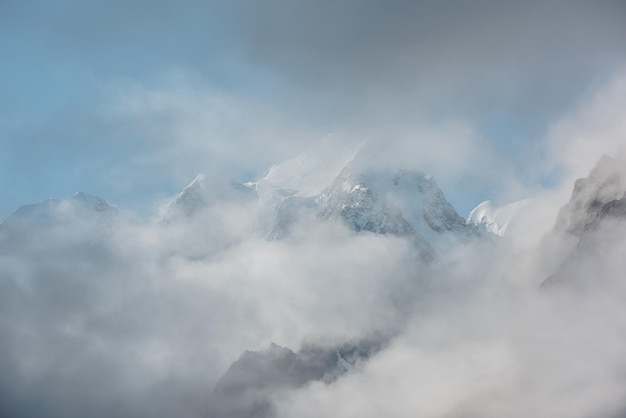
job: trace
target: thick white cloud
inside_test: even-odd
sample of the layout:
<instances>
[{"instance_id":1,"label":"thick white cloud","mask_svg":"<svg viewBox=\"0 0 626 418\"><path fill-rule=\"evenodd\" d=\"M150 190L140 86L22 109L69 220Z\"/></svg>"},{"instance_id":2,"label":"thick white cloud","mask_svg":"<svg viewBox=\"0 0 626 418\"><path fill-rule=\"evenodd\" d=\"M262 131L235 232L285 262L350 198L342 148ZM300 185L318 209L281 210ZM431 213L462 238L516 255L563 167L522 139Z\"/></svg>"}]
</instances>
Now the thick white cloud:
<instances>
[{"instance_id":1,"label":"thick white cloud","mask_svg":"<svg viewBox=\"0 0 626 418\"><path fill-rule=\"evenodd\" d=\"M287 239L269 242L258 229L259 207L219 200L188 223L166 224L143 222L135 213L123 213L108 235L94 231L98 226L82 220L24 236L3 235L0 250L0 413L9 416L204 416L212 386L243 350L265 348L271 341L297 349L309 343L331 346L385 332L392 340L376 355L333 383L318 383L274 394L278 416L590 417L624 413L624 380L623 232L619 223L601 231L601 251L578 258L570 267L572 282L602 282L594 288L573 286L570 295L536 289L559 266L575 243L548 234L577 177L585 176L601 155L618 151L626 136L623 114L626 83L623 75L604 85L601 77L615 70L623 56L623 4L603 1L602 8L577 2L507 6L482 3L449 8L438 3L328 2L273 2L261 5L246 2L212 3L223 23L211 25L210 42L189 42L190 56L173 35L185 25L184 34L202 39L203 21L186 19L193 8L150 5L150 13L136 1L120 21L112 18L120 5L98 6L99 13L69 4L24 40L26 46L45 37L55 67L81 62L89 74L88 100L65 101L45 114L12 119L7 151L12 169L27 167L24 186L70 179L73 184L103 184L123 197L141 195L143 187L184 185L200 171L251 181L272 164L297 153L330 130L338 142L364 141L368 167L415 168L431 172L448 193L467 205L495 194L502 199L535 198L508 232L507 240L456 249L430 268L416 262L411 245L401 238L352 233L342 226L302 220ZM523 147L490 135L485 126L501 113L519 115L503 130L509 134L527 123L539 125ZM163 49L163 59L136 56L154 41ZM589 92L578 108L557 119L583 91ZM2 110L28 99L28 95L0 103ZM73 171L53 176L72 159ZM154 64L156 77L139 70ZM597 75L597 92L587 87ZM65 156L68 145L81 152Z\"/></svg>"}]
</instances>

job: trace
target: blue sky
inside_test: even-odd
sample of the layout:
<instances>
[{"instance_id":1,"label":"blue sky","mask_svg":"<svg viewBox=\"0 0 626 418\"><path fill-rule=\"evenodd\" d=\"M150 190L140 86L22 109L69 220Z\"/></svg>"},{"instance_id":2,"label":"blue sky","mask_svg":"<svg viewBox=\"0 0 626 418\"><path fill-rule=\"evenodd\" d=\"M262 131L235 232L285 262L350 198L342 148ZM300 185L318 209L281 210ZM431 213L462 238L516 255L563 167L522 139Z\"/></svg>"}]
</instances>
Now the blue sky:
<instances>
[{"instance_id":1,"label":"blue sky","mask_svg":"<svg viewBox=\"0 0 626 418\"><path fill-rule=\"evenodd\" d=\"M549 184L555 170L528 176L528 167L542 157L541 139L551 124L625 67L626 5L620 1L575 2L570 1L510 3L494 2L316 1L162 1L66 1L2 2L0 11L0 217L21 204L68 196L80 189L104 197L115 204L147 214L160 201L177 192L200 171L246 180L261 174L271 163L299 152L318 136L337 132L346 138L365 137L388 141L400 156L404 149L437 148L442 141L418 136L425 131L470 132L491 157L480 164L503 164L519 182L534 185ZM505 194L508 182L463 175L443 151L430 168L462 215L480 199Z\"/></svg>"}]
</instances>

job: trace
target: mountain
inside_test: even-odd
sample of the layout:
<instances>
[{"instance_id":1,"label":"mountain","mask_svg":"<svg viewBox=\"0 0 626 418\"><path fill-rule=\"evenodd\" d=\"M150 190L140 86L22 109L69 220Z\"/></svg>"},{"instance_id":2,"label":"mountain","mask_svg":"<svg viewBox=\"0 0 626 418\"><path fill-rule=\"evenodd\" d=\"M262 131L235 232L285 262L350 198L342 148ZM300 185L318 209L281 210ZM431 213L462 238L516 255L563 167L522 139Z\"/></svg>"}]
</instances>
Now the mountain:
<instances>
[{"instance_id":1,"label":"mountain","mask_svg":"<svg viewBox=\"0 0 626 418\"><path fill-rule=\"evenodd\" d=\"M7 230L33 231L65 226L80 223L86 224L94 223L102 227L110 226L117 214L117 210L102 198L82 192L78 192L69 198L59 200L51 199L39 203L20 206L3 221L0 225Z\"/></svg>"},{"instance_id":2,"label":"mountain","mask_svg":"<svg viewBox=\"0 0 626 418\"><path fill-rule=\"evenodd\" d=\"M468 225L447 200L432 176L417 170L394 170L379 172L367 173L363 175L364 184L368 186L386 202L400 211L409 224L427 240L436 249L444 249L447 245L456 240L465 241L482 235L474 225Z\"/></svg>"},{"instance_id":3,"label":"mountain","mask_svg":"<svg viewBox=\"0 0 626 418\"><path fill-rule=\"evenodd\" d=\"M176 197L163 218L163 223L170 226L172 246L182 245L181 251L195 258L234 244L250 234L259 234L273 240L287 238L296 226L308 223L324 222L342 222L357 233L370 233L403 237L413 242L421 259L432 260L438 252L446 252L450 245L462 244L482 235L481 230L458 215L432 177L425 173L413 170L374 170L363 164L360 144L333 142L330 137L300 155L274 165L259 180L243 183L216 176L199 175ZM19 208L0 224L2 230L39 230L76 225L86 226L92 223L109 227L118 212L102 198L80 192L67 199L57 200L53 199Z\"/></svg>"},{"instance_id":4,"label":"mountain","mask_svg":"<svg viewBox=\"0 0 626 418\"><path fill-rule=\"evenodd\" d=\"M619 158L614 158L607 156L603 156L591 171L588 177L579 179L575 183L573 192L569 203L560 210L555 227L555 231L573 234L577 236L582 235L586 227L596 219L606 204L624 197L626 190L626 160Z\"/></svg>"},{"instance_id":5,"label":"mountain","mask_svg":"<svg viewBox=\"0 0 626 418\"><path fill-rule=\"evenodd\" d=\"M439 250L443 250L446 245L480 236L478 229L473 225L469 225L457 213L446 199L432 177L421 172L404 170L355 173L350 165L335 179L334 183L317 197L322 219L341 219L356 232L366 231L381 234L397 235L411 238L425 258L430 258Z\"/></svg>"},{"instance_id":6,"label":"mountain","mask_svg":"<svg viewBox=\"0 0 626 418\"><path fill-rule=\"evenodd\" d=\"M577 238L578 243L555 272L540 285L543 289L566 283L588 286L590 277L597 281L607 282L615 278L615 272L619 272L620 279L626 266L622 263L623 257L620 251L625 240L626 232L626 160L603 156L591 171L588 177L579 179L575 183L571 199L560 211L554 228L554 232L570 234Z\"/></svg>"},{"instance_id":7,"label":"mountain","mask_svg":"<svg viewBox=\"0 0 626 418\"><path fill-rule=\"evenodd\" d=\"M262 178L250 184L258 185L259 190L271 193L271 190L281 190L300 197L318 196L357 156L362 148L362 144L358 142L349 142L337 141L335 137L329 136L313 144L304 152L294 157L273 165Z\"/></svg>"},{"instance_id":8,"label":"mountain","mask_svg":"<svg viewBox=\"0 0 626 418\"><path fill-rule=\"evenodd\" d=\"M266 418L273 417L275 410L272 400L273 395L280 390L294 390L314 381L330 383L351 370L356 365L368 359L382 348L386 340L373 339L350 343L335 347L306 346L296 353L290 349L272 343L267 349L260 351L246 351L235 361L218 381L209 400L209 418Z\"/></svg>"},{"instance_id":9,"label":"mountain","mask_svg":"<svg viewBox=\"0 0 626 418\"><path fill-rule=\"evenodd\" d=\"M325 219L340 218L345 221L347 225L357 232L366 231L381 234L390 234L404 236L417 235L422 241L423 239L402 215L401 211L397 208L387 204L366 184L361 176L355 175L347 168L338 176L330 187L317 197L321 217Z\"/></svg>"},{"instance_id":10,"label":"mountain","mask_svg":"<svg viewBox=\"0 0 626 418\"><path fill-rule=\"evenodd\" d=\"M505 236L507 230L518 214L527 206L532 203L532 198L523 200L503 205L496 205L493 201L489 200L483 202L476 206L468 215L467 222L485 230L490 233L494 234L501 237Z\"/></svg>"},{"instance_id":11,"label":"mountain","mask_svg":"<svg viewBox=\"0 0 626 418\"><path fill-rule=\"evenodd\" d=\"M235 202L244 203L257 197L254 189L236 181L226 180L215 177L208 177L203 174L199 174L177 197L173 204L169 208L163 221L167 223L195 216L207 208L218 203L231 202Z\"/></svg>"},{"instance_id":12,"label":"mountain","mask_svg":"<svg viewBox=\"0 0 626 418\"><path fill-rule=\"evenodd\" d=\"M432 177L420 171L408 170L370 170L359 161L359 148L354 146L335 147L334 152L323 152L317 144L313 149L299 156L272 166L265 176L255 181L245 183L208 181L204 176L200 176L183 191L168 212L165 219L168 223L176 218L188 218L218 200L229 200L243 202L247 199L256 199L261 208L259 223L263 234L270 239L281 239L289 236L293 228L304 221L341 221L356 232L366 232L406 237L414 242L422 259L432 259L437 251L445 251L448 246L469 241L482 235L481 230L458 215Z\"/></svg>"},{"instance_id":13,"label":"mountain","mask_svg":"<svg viewBox=\"0 0 626 418\"><path fill-rule=\"evenodd\" d=\"M50 199L39 203L20 206L0 224L0 253L17 253L30 254L29 257L36 257L29 252L35 249L44 253L62 252L62 248L72 247L75 254L82 254L97 245L103 244L105 239L113 232L113 228L118 217L118 210L101 198L83 192L79 192L68 198L62 199Z\"/></svg>"}]
</instances>

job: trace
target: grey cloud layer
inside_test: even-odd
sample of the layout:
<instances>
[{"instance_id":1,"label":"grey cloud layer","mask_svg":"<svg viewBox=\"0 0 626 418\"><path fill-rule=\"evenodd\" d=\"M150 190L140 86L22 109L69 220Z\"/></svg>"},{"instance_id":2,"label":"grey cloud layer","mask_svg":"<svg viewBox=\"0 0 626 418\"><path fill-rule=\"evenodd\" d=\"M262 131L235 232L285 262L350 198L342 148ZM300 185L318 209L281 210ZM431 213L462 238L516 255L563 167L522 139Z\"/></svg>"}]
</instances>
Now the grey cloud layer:
<instances>
[{"instance_id":1,"label":"grey cloud layer","mask_svg":"<svg viewBox=\"0 0 626 418\"><path fill-rule=\"evenodd\" d=\"M419 112L449 115L451 110L471 113L479 106L479 113L497 113L503 109L531 114L534 119L565 105L580 92L580 88L624 59L620 43L624 36L623 16L626 12L621 2L603 2L591 4L583 2L526 2L522 4L495 2L383 2L379 1L307 2L278 2L270 4L237 3L232 14L244 21L238 36L249 63L264 68L292 82L306 94L308 86L314 86L316 93L312 100L332 99L331 103L319 103L334 108L337 103L343 104L341 117L365 112L367 117L392 118L397 112L413 118Z\"/></svg>"},{"instance_id":2,"label":"grey cloud layer","mask_svg":"<svg viewBox=\"0 0 626 418\"><path fill-rule=\"evenodd\" d=\"M537 286L558 267L573 243L552 238L541 241L569 196L575 178L586 174L603 152L613 153L626 136L623 77L595 95L594 90L624 60L624 2L457 2L351 1L235 1L204 3L106 2L92 7L68 2L50 9L0 5L4 47L19 39L20 54L7 54L29 68L53 68L63 82L46 91L48 78L32 77L37 91L26 94L15 76L2 89L1 109L9 109L11 130L3 147L12 171L2 177L6 188L28 188L67 181L82 188L101 182L131 198L143 189L184 184L205 167L248 181L270 164L303 148L321 131L339 128L338 139L366 136L376 153L371 165L401 164L431 171L453 193L499 190L500 196L541 195L512 231L511 242L464 248L431 270L415 263L409 245L401 239L368 235L354 236L343 227L301 224L289 240L268 242L254 230L255 206L218 203L190 225L158 226L122 218L113 234L95 237L89 221L71 229L62 227L16 241L13 236L0 242L0 413L13 417L121 416L137 417L204 416L213 384L244 349L264 349L271 341L297 349L309 342L330 346L392 329L395 337L381 353L332 384L316 383L298 390L272 393L278 416L590 417L624 413L623 229L611 224L603 234L608 250L582 259L572 268L583 282L601 272L604 286L592 292L575 288L569 295L536 293ZM486 135L482 125L503 118L505 133L549 121L551 128L538 146L521 147L528 155L506 156L519 145ZM552 118L588 89L592 96L564 120ZM553 186L540 183L553 170L560 171ZM522 158L522 174L510 161ZM35 102L29 94L48 98L49 102ZM14 175L26 166L30 173Z\"/></svg>"},{"instance_id":3,"label":"grey cloud layer","mask_svg":"<svg viewBox=\"0 0 626 418\"><path fill-rule=\"evenodd\" d=\"M327 228L286 242L272 242L250 237L241 242L241 233L222 222L228 217L241 223L248 214L247 209L213 208L208 224L198 222L182 234L178 226L140 226L117 221L110 235L102 236L95 225L72 224L28 234L20 243L10 237L3 243L1 325L3 375L1 379L2 413L11 416L168 416L175 415L204 416L213 384L244 349L262 347L274 341L296 348L308 340L326 344L358 338L377 331L397 328L402 320L394 306L395 283L405 281L414 275L408 255L409 247L403 241L379 237L353 238L347 230ZM175 253L189 249L204 250L205 258L193 260ZM215 240L228 246L215 248Z\"/></svg>"}]
</instances>

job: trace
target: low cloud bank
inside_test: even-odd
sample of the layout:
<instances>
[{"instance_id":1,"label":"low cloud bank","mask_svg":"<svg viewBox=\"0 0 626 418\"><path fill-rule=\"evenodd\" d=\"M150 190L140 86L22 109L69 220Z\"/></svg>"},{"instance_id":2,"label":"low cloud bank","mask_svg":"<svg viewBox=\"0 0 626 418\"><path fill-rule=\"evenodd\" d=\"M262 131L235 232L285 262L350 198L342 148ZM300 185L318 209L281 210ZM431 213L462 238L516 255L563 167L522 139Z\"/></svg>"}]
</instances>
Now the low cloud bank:
<instances>
[{"instance_id":1,"label":"low cloud bank","mask_svg":"<svg viewBox=\"0 0 626 418\"><path fill-rule=\"evenodd\" d=\"M479 239L452 247L429 264L420 260L412 243L401 237L354 232L341 223L308 217L295 223L289 235L279 240L268 240L256 221L263 213L254 203L217 200L194 216L173 222L153 223L133 220L121 213L105 226L75 214L50 226L2 230L0 256L0 409L3 415L14 417L120 416L139 417L206 416L214 386L244 350L264 350L273 342L301 354L314 345L328 350L376 337L385 342L364 361L352 361L337 348L337 363L350 365L335 379L308 382L298 387L282 386L266 393L271 406L264 416L519 417L572 417L617 416L626 412L623 351L626 347L623 271L626 246L624 221L617 216L599 224L585 239L565 238L552 230L559 208L569 200L563 191L573 187L568 174L580 172L564 138L577 127L571 120L553 131L548 142L565 150L551 162L569 168L562 185L543 190L502 239ZM594 127L598 108L615 105L616 96L609 93L591 104L582 125ZM596 146L609 150L624 133L621 121ZM559 271L566 276L558 285L538 289L547 277ZM592 136L581 138L586 145Z\"/></svg>"}]
</instances>

